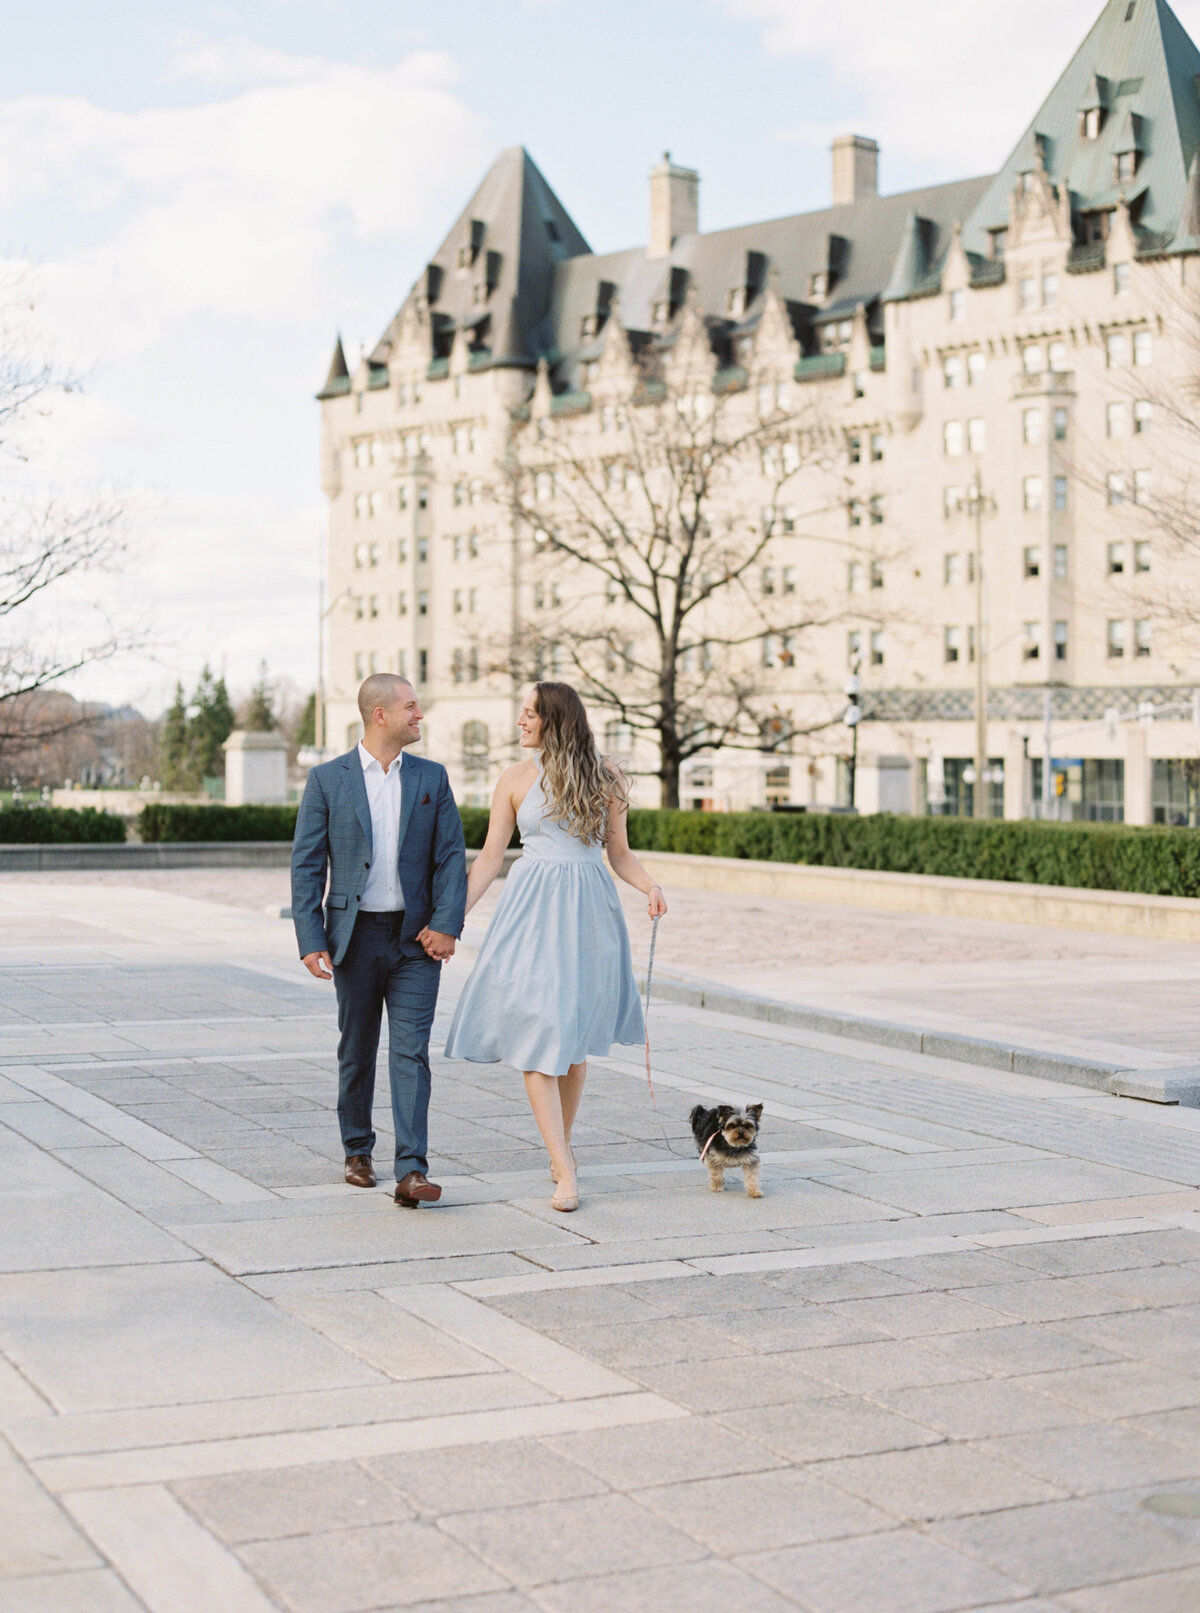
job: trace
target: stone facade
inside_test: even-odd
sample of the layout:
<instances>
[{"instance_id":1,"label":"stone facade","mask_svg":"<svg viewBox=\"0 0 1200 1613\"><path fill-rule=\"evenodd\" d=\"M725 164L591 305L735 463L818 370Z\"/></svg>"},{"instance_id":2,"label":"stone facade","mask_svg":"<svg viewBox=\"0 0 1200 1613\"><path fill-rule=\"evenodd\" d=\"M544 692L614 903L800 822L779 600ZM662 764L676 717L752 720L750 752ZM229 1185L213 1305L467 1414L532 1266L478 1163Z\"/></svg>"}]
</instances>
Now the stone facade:
<instances>
[{"instance_id":1,"label":"stone facade","mask_svg":"<svg viewBox=\"0 0 1200 1613\"><path fill-rule=\"evenodd\" d=\"M775 700L809 735L780 756L724 751L688 764L684 805L835 804L847 797L851 741L839 719L853 663L862 681L855 801L862 810L964 811L974 736L977 637L985 660L993 809L1011 817L1042 811L1040 775L1047 772L1052 815L1174 821L1191 810L1186 760L1200 756L1195 649L1166 603L1184 561L1168 542L1155 500L1179 483L1200 439L1172 425L1171 404L1195 396L1193 322L1200 309L1200 55L1162 0L1112 0L998 174L892 197L876 195L875 143L854 136L835 144L833 208L705 235L698 231L698 175L665 157L652 172L647 249L595 255L523 150L502 153L376 347L350 371L339 344L321 394L323 485L330 500L328 748L338 750L357 738L356 685L371 670L399 671L414 681L428 714L426 748L449 764L460 799L482 803L511 750L520 686L489 670L489 644L534 622L544 578L532 538L501 497L505 478L537 467L541 421L571 431L581 457L613 452L609 430L648 372L670 376L688 332L702 334L708 384L751 422L775 409L818 420L825 453L805 460L784 493L804 532L783 520L762 559L761 588L788 569L828 623L801 634L789 664L761 668ZM656 801L653 753L637 750L637 800ZM778 494L753 471L738 496L754 512ZM567 622L578 578L562 569Z\"/></svg>"}]
</instances>

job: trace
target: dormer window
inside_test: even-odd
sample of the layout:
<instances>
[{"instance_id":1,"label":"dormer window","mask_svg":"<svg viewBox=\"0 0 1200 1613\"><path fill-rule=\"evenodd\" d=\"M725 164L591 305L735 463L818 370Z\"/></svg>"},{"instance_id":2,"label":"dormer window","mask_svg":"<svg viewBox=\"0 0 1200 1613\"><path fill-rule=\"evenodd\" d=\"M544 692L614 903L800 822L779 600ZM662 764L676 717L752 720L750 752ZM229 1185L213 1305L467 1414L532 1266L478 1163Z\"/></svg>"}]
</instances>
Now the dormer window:
<instances>
[{"instance_id":1,"label":"dormer window","mask_svg":"<svg viewBox=\"0 0 1200 1613\"><path fill-rule=\"evenodd\" d=\"M1021 173L1019 177L1020 190L1022 194L1027 195L1032 192L1034 184L1034 173L1030 169Z\"/></svg>"},{"instance_id":2,"label":"dormer window","mask_svg":"<svg viewBox=\"0 0 1200 1613\"><path fill-rule=\"evenodd\" d=\"M1130 182L1136 177L1138 163L1138 152L1134 150L1117 152L1115 159L1115 179L1118 184Z\"/></svg>"},{"instance_id":3,"label":"dormer window","mask_svg":"<svg viewBox=\"0 0 1200 1613\"><path fill-rule=\"evenodd\" d=\"M742 285L730 287L727 294L727 312L734 317L741 317L746 311L746 288Z\"/></svg>"},{"instance_id":4,"label":"dormer window","mask_svg":"<svg viewBox=\"0 0 1200 1613\"><path fill-rule=\"evenodd\" d=\"M993 261L1001 261L1004 257L1007 243L1008 227L999 227L989 230L990 254Z\"/></svg>"},{"instance_id":5,"label":"dormer window","mask_svg":"<svg viewBox=\"0 0 1200 1613\"><path fill-rule=\"evenodd\" d=\"M659 329L664 328L669 323L671 315L671 306L669 301L663 300L654 303L652 309L652 321L655 328Z\"/></svg>"},{"instance_id":6,"label":"dormer window","mask_svg":"<svg viewBox=\"0 0 1200 1613\"><path fill-rule=\"evenodd\" d=\"M1085 140L1094 141L1099 137L1103 121L1103 109L1097 105L1083 110L1081 121L1081 132Z\"/></svg>"},{"instance_id":7,"label":"dormer window","mask_svg":"<svg viewBox=\"0 0 1200 1613\"><path fill-rule=\"evenodd\" d=\"M599 326L599 314L592 312L581 317L580 331L582 338L593 338L598 334Z\"/></svg>"},{"instance_id":8,"label":"dormer window","mask_svg":"<svg viewBox=\"0 0 1200 1613\"><path fill-rule=\"evenodd\" d=\"M1085 244L1100 243L1108 238L1110 213L1105 210L1095 210L1080 214L1080 226L1082 239Z\"/></svg>"},{"instance_id":9,"label":"dormer window","mask_svg":"<svg viewBox=\"0 0 1200 1613\"><path fill-rule=\"evenodd\" d=\"M829 293L829 274L827 270L820 270L809 276L809 294L815 299L824 299Z\"/></svg>"}]
</instances>

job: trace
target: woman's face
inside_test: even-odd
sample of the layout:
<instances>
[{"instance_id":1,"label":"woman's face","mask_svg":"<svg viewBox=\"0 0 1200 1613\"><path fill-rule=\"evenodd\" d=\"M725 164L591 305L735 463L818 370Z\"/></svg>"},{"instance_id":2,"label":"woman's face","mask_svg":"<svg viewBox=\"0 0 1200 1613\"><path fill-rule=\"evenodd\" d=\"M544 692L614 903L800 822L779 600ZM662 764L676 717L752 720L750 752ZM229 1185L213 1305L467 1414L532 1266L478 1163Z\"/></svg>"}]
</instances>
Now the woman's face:
<instances>
[{"instance_id":1,"label":"woman's face","mask_svg":"<svg viewBox=\"0 0 1200 1613\"><path fill-rule=\"evenodd\" d=\"M531 688L526 695L518 719L519 743L522 748L538 748L541 742L542 720L536 710L536 692Z\"/></svg>"}]
</instances>

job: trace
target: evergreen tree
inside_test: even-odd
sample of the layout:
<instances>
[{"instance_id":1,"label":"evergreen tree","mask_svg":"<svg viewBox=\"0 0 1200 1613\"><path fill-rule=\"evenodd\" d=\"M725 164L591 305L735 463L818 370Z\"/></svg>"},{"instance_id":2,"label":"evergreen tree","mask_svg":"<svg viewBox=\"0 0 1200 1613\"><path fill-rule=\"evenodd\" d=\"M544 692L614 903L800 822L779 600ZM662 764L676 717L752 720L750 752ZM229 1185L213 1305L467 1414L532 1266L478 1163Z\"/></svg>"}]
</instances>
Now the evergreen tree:
<instances>
[{"instance_id":1,"label":"evergreen tree","mask_svg":"<svg viewBox=\"0 0 1200 1613\"><path fill-rule=\"evenodd\" d=\"M267 664L265 660L260 663L258 680L251 692L244 711L242 725L248 732L269 732L279 728L278 720L274 708L274 692L268 678Z\"/></svg>"},{"instance_id":2,"label":"evergreen tree","mask_svg":"<svg viewBox=\"0 0 1200 1613\"><path fill-rule=\"evenodd\" d=\"M293 735L293 744L298 748L313 747L316 743L316 695L314 690L308 697L302 712L297 721Z\"/></svg>"},{"instance_id":3,"label":"evergreen tree","mask_svg":"<svg viewBox=\"0 0 1200 1613\"><path fill-rule=\"evenodd\" d=\"M182 683L177 682L174 698L162 721L159 744L159 771L161 783L169 790L182 790L195 787L190 768L190 743L185 699Z\"/></svg>"},{"instance_id":4,"label":"evergreen tree","mask_svg":"<svg viewBox=\"0 0 1200 1613\"><path fill-rule=\"evenodd\" d=\"M213 777L224 778L224 759L223 744L234 728L235 719L224 678L214 678L210 667L205 665L191 702L196 710L189 723L189 750L198 780Z\"/></svg>"}]
</instances>

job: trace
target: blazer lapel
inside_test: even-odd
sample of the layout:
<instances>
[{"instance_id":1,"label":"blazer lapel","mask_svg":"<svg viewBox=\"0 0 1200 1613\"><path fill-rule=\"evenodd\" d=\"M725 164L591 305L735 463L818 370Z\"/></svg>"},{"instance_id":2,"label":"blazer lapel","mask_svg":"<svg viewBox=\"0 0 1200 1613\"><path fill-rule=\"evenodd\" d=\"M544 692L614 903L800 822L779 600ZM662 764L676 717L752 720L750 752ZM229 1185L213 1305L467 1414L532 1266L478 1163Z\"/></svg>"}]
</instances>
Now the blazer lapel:
<instances>
[{"instance_id":1,"label":"blazer lapel","mask_svg":"<svg viewBox=\"0 0 1200 1613\"><path fill-rule=\"evenodd\" d=\"M422 786L420 758L405 755L401 765L401 811L398 838L398 848L402 848L414 805Z\"/></svg>"},{"instance_id":2,"label":"blazer lapel","mask_svg":"<svg viewBox=\"0 0 1200 1613\"><path fill-rule=\"evenodd\" d=\"M345 782L358 819L373 853L373 840L370 807L361 763L357 749L342 758Z\"/></svg>"}]
</instances>

